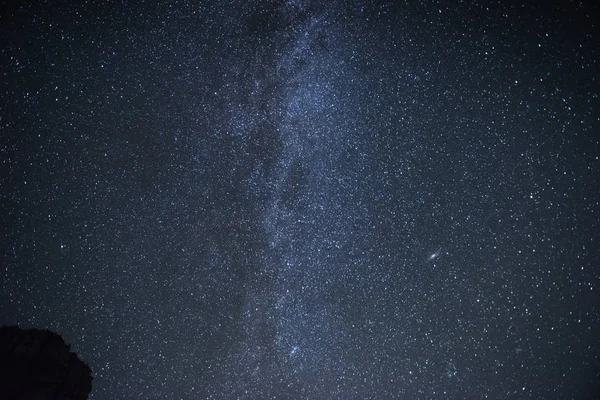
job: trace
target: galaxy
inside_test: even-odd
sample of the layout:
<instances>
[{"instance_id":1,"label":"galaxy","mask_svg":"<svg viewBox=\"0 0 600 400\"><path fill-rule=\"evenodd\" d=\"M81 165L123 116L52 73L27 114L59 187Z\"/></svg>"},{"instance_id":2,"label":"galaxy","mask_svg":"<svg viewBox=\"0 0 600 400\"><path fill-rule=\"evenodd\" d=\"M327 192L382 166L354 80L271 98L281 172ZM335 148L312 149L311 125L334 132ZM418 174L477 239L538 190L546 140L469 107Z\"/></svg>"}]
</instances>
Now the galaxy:
<instances>
[{"instance_id":1,"label":"galaxy","mask_svg":"<svg viewBox=\"0 0 600 400\"><path fill-rule=\"evenodd\" d=\"M207 1L195 2L9 2L0 13L0 271L0 324L58 332L93 372L92 399L242 399L597 398L600 394L600 134L598 5L593 1L538 3L475 1Z\"/></svg>"}]
</instances>

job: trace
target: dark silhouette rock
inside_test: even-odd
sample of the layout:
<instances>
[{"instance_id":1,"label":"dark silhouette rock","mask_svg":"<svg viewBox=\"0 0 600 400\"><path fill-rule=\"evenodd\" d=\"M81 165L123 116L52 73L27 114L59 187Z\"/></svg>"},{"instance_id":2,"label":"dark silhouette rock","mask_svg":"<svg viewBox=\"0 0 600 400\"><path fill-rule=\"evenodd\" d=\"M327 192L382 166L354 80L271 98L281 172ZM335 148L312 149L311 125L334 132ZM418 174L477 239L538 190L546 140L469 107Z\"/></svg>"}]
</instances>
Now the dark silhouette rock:
<instances>
[{"instance_id":1,"label":"dark silhouette rock","mask_svg":"<svg viewBox=\"0 0 600 400\"><path fill-rule=\"evenodd\" d=\"M91 369L73 353L60 335L47 330L29 329L25 330L15 326L11 327L0 327L0 398L5 399L67 400L87 399L92 387Z\"/></svg>"}]
</instances>

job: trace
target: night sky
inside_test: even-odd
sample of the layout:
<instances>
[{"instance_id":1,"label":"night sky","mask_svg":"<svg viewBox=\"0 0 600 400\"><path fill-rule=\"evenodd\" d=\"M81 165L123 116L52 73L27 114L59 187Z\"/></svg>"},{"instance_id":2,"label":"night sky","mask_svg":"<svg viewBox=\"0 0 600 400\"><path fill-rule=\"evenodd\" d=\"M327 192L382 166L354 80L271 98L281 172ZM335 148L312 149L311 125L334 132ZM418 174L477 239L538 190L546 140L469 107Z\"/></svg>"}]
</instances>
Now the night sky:
<instances>
[{"instance_id":1,"label":"night sky","mask_svg":"<svg viewBox=\"0 0 600 400\"><path fill-rule=\"evenodd\" d=\"M600 43L596 1L571 1L555 7L542 2L334 1L291 0L134 2L121 1L75 5L60 1L8 2L0 12L0 324L58 331L94 372L92 399L173 399L594 398L600 394Z\"/></svg>"}]
</instances>

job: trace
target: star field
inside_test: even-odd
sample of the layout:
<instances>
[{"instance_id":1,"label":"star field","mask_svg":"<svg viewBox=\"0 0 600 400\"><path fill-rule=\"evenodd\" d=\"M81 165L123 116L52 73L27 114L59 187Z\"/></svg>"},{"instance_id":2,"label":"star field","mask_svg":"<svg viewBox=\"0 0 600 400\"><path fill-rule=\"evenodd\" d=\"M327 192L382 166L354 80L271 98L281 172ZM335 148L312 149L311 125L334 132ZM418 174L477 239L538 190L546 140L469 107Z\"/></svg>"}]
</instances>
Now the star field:
<instances>
[{"instance_id":1,"label":"star field","mask_svg":"<svg viewBox=\"0 0 600 400\"><path fill-rule=\"evenodd\" d=\"M451 6L443 2L257 0L188 2L11 3L0 13L0 268L0 323L58 331L94 372L92 399L189 399L578 398L596 398L600 393L600 272L600 136L597 4L584 1L557 5L459 1Z\"/></svg>"}]
</instances>

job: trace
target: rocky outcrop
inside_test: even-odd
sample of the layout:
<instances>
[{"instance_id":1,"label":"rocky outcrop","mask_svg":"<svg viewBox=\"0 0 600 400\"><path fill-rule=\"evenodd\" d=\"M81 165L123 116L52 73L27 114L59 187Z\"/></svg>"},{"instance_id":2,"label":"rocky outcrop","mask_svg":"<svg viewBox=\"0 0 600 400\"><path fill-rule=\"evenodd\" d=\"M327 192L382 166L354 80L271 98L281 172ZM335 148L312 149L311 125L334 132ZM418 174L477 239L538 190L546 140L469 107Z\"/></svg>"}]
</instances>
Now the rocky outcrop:
<instances>
[{"instance_id":1,"label":"rocky outcrop","mask_svg":"<svg viewBox=\"0 0 600 400\"><path fill-rule=\"evenodd\" d=\"M91 369L73 353L60 335L47 330L30 329L26 330L14 327L0 327L0 398L5 399L73 400L82 399L87 399L92 387Z\"/></svg>"}]
</instances>

